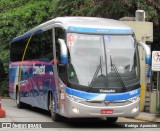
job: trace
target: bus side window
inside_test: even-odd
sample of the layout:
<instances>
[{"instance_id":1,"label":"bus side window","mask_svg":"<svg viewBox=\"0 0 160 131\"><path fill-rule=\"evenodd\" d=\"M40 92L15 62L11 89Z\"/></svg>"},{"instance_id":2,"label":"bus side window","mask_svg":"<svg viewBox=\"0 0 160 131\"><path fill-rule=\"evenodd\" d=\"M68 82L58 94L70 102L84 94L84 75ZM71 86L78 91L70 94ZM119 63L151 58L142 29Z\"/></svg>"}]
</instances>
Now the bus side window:
<instances>
[{"instance_id":1,"label":"bus side window","mask_svg":"<svg viewBox=\"0 0 160 131\"><path fill-rule=\"evenodd\" d=\"M28 45L28 47L26 51L26 53L24 57L24 60L30 60L35 58L35 54L33 54L33 49L35 44L33 40L35 39L33 39L34 37L34 35L30 42ZM25 46L26 45L27 45L29 38L30 37L24 39Z\"/></svg>"},{"instance_id":2,"label":"bus side window","mask_svg":"<svg viewBox=\"0 0 160 131\"><path fill-rule=\"evenodd\" d=\"M43 52L44 50L43 54L43 58L46 58L50 60L50 62L53 58L53 50L52 35L52 30L47 30L49 31L44 32L42 38L43 39L44 39L42 43L43 45Z\"/></svg>"},{"instance_id":3,"label":"bus side window","mask_svg":"<svg viewBox=\"0 0 160 131\"><path fill-rule=\"evenodd\" d=\"M53 58L53 51L52 36L52 30L48 30L46 31L41 33L35 34L33 35L31 40L28 46L25 57L25 60L40 59L47 59L52 60ZM29 38L25 39L25 43L27 43L28 39Z\"/></svg>"},{"instance_id":4,"label":"bus side window","mask_svg":"<svg viewBox=\"0 0 160 131\"><path fill-rule=\"evenodd\" d=\"M60 45L58 41L58 39L63 39L64 41L66 37L65 34L65 30L61 29L63 28L56 27L55 30L55 37L56 51L56 57L58 61L57 65L58 71L59 76L64 83L68 82L67 81L67 74L66 65L61 64L60 61L60 53L61 55L60 50Z\"/></svg>"},{"instance_id":5,"label":"bus side window","mask_svg":"<svg viewBox=\"0 0 160 131\"><path fill-rule=\"evenodd\" d=\"M30 37L28 37L24 39L24 43L27 44L29 42L28 47L26 51L26 53L24 59L25 60L30 60L37 59L37 50L36 52L37 48L37 44L39 39L38 38L39 34L34 34L36 35L33 35L30 41L29 41L28 41Z\"/></svg>"},{"instance_id":6,"label":"bus side window","mask_svg":"<svg viewBox=\"0 0 160 131\"><path fill-rule=\"evenodd\" d=\"M12 58L10 58L12 62L21 61L22 59L23 54L25 47L24 41L22 40L18 40L20 41L16 41L12 43L11 44L11 50L10 57Z\"/></svg>"}]
</instances>

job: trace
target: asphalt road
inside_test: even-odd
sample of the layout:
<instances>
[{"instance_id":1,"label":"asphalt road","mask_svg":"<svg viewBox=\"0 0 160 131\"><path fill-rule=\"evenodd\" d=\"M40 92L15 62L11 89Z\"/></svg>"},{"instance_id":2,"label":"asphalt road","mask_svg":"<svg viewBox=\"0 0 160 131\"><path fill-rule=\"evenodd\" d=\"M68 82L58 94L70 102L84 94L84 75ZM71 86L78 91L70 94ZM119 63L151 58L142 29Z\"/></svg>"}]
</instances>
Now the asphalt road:
<instances>
[{"instance_id":1,"label":"asphalt road","mask_svg":"<svg viewBox=\"0 0 160 131\"><path fill-rule=\"evenodd\" d=\"M10 99L2 99L2 107L6 112L6 118L0 118L0 122L10 123L10 122L14 123L21 122L21 127L23 126L30 125L34 124L34 121L40 127L48 127L50 128L34 129L28 129L30 130L44 130L51 131L49 130L58 131L83 131L81 130L88 131L98 130L104 131L109 128L111 130L136 130L142 130L142 128L137 128L139 129L133 128L125 128L125 124L132 124L133 126L133 122L139 122L144 123L141 121L132 119L124 118L122 117L118 119L117 123L113 124L109 123L106 122L106 120L95 118L96 119L91 118L93 119L86 118L88 119L65 119L61 122L56 122L52 121L50 116L49 112L36 108L35 108L28 106L22 109L18 109L16 106L16 102L14 100ZM6 130L8 131L10 129L1 128L0 130ZM17 128L15 129L11 129L14 130L22 130L22 129ZM29 130L24 128L23 129L23 131L27 130ZM148 129L144 129L147 130L151 130L150 128ZM25 123L28 122L30 123ZM131 123L126 123L129 122ZM158 130L160 129L155 129Z\"/></svg>"}]
</instances>

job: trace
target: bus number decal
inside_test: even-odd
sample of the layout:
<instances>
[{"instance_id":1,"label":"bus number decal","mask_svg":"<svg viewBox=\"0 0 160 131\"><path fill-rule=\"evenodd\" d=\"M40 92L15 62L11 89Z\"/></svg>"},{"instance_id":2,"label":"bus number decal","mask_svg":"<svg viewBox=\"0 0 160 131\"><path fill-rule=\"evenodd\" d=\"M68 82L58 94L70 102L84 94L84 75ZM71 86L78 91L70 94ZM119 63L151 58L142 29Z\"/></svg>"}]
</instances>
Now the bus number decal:
<instances>
[{"instance_id":1,"label":"bus number decal","mask_svg":"<svg viewBox=\"0 0 160 131\"><path fill-rule=\"evenodd\" d=\"M135 91L131 91L130 94L131 96L139 93L138 92L137 90L133 90Z\"/></svg>"}]
</instances>

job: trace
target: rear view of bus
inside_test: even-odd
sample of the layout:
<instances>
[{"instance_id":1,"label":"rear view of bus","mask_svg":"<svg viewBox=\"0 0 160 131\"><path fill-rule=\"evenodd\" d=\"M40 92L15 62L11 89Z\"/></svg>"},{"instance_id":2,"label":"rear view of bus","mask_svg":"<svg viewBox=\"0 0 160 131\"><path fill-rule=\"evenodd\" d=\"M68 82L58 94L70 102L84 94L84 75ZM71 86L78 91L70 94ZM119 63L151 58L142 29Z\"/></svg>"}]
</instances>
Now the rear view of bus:
<instances>
[{"instance_id":1,"label":"rear view of bus","mask_svg":"<svg viewBox=\"0 0 160 131\"><path fill-rule=\"evenodd\" d=\"M40 96L44 105L44 109L51 111L52 119L55 121L60 120L61 115L69 118L100 117L106 117L108 121L113 122L117 121L118 117L134 117L139 114L140 94L140 70L138 54L138 46L132 29L119 21L108 19L89 17L60 17L47 22L33 29L28 33L38 32L40 29L42 33L50 29L50 35L53 46L53 60L48 60L48 64L42 64L39 67L43 66L44 70L43 74L38 75L42 78L38 83L42 83L39 89L47 94ZM48 81L52 81L49 86L43 84L43 76L47 73L49 69L49 76ZM30 71L32 82L28 86L28 87L34 83L34 79L32 77L35 65L32 63L30 66ZM27 101L27 96L24 98L22 94L20 101L23 97L23 102ZM32 96L34 102L36 97ZM39 103L36 106L41 108ZM12 82L10 83L13 88ZM11 89L11 91L15 89Z\"/></svg>"}]
</instances>

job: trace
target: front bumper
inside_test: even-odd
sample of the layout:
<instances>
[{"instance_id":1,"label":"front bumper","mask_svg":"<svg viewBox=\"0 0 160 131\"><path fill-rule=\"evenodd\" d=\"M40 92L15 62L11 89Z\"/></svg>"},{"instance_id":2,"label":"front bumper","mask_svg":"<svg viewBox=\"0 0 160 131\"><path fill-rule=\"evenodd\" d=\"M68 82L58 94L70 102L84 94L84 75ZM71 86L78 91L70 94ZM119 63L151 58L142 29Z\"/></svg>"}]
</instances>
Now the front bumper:
<instances>
[{"instance_id":1,"label":"front bumper","mask_svg":"<svg viewBox=\"0 0 160 131\"><path fill-rule=\"evenodd\" d=\"M137 102L132 102L128 104L124 104L118 105L115 104L113 107L113 105L105 106L105 104L101 106L102 105L90 104L84 104L76 102L71 100L67 97L66 97L64 105L64 108L63 113L59 113L62 115L69 118L74 118L95 117L135 117L139 115L139 108L140 100L136 101ZM113 110L113 113L111 114L101 114L101 110Z\"/></svg>"}]
</instances>

